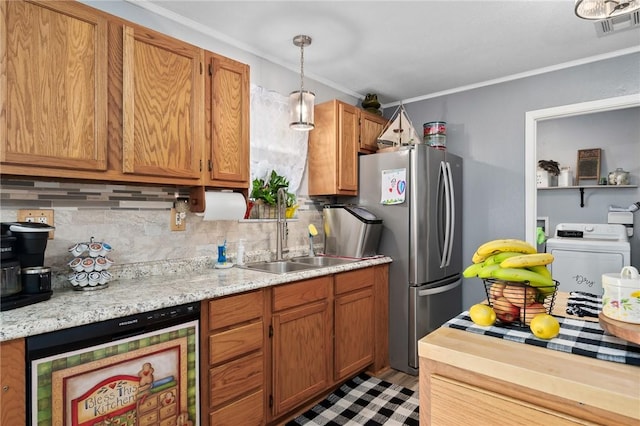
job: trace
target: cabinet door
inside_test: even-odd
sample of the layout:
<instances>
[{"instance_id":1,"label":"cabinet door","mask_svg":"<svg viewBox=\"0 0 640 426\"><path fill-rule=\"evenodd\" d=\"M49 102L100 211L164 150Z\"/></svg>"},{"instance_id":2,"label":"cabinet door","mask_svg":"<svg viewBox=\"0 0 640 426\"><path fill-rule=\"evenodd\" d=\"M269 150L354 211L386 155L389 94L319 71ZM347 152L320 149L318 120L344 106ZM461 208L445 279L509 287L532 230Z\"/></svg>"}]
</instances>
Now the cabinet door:
<instances>
[{"instance_id":1,"label":"cabinet door","mask_svg":"<svg viewBox=\"0 0 640 426\"><path fill-rule=\"evenodd\" d=\"M107 21L103 14L75 2L49 2L1 1L0 16L3 23L0 36L0 50L3 54L0 60L0 162L9 166L2 173L38 175L37 171L26 171L13 165L36 166L42 168L101 171L107 169Z\"/></svg>"},{"instance_id":2,"label":"cabinet door","mask_svg":"<svg viewBox=\"0 0 640 426\"><path fill-rule=\"evenodd\" d=\"M346 378L371 364L374 359L374 297L372 288L367 288L353 293L343 295L335 297L334 330L334 379L338 381Z\"/></svg>"},{"instance_id":3,"label":"cabinet door","mask_svg":"<svg viewBox=\"0 0 640 426\"><path fill-rule=\"evenodd\" d=\"M360 126L360 131L359 146L360 152L368 153L369 152L376 152L378 148L377 143L377 139L382 132L387 122L383 117L372 114L365 111L361 111L359 124Z\"/></svg>"},{"instance_id":4,"label":"cabinet door","mask_svg":"<svg viewBox=\"0 0 640 426\"><path fill-rule=\"evenodd\" d=\"M221 56L207 53L207 58L210 76L208 80L206 98L207 116L210 120L207 126L208 136L208 146L206 151L207 173L209 181L214 185L244 189L248 188L249 170L249 66Z\"/></svg>"},{"instance_id":5,"label":"cabinet door","mask_svg":"<svg viewBox=\"0 0 640 426\"><path fill-rule=\"evenodd\" d=\"M357 191L358 183L358 160L357 156L359 140L358 110L356 107L339 102L338 107L338 140L338 191Z\"/></svg>"},{"instance_id":6,"label":"cabinet door","mask_svg":"<svg viewBox=\"0 0 640 426\"><path fill-rule=\"evenodd\" d=\"M26 376L24 339L18 339L0 343L0 424L5 425L19 425L26 424Z\"/></svg>"},{"instance_id":7,"label":"cabinet door","mask_svg":"<svg viewBox=\"0 0 640 426\"><path fill-rule=\"evenodd\" d=\"M284 311L273 316L272 360L273 414L276 417L312 397L329 386L329 361L331 332L327 301L322 301L306 305L302 307Z\"/></svg>"},{"instance_id":8,"label":"cabinet door","mask_svg":"<svg viewBox=\"0 0 640 426\"><path fill-rule=\"evenodd\" d=\"M204 100L203 50L191 45L140 27L125 26L123 36L123 163L122 168L124 173L153 176L198 179L200 175L199 157L203 132Z\"/></svg>"}]
</instances>

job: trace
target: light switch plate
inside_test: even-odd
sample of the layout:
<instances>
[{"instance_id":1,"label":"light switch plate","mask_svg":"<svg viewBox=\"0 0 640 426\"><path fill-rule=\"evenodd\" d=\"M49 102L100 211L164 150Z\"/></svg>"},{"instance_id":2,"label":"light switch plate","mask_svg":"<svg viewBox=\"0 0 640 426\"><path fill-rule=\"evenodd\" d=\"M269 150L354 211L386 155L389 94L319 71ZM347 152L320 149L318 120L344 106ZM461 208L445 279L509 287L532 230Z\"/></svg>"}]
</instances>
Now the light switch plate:
<instances>
[{"instance_id":1,"label":"light switch plate","mask_svg":"<svg viewBox=\"0 0 640 426\"><path fill-rule=\"evenodd\" d=\"M171 208L171 231L186 231L186 212L178 212L175 208Z\"/></svg>"}]
</instances>

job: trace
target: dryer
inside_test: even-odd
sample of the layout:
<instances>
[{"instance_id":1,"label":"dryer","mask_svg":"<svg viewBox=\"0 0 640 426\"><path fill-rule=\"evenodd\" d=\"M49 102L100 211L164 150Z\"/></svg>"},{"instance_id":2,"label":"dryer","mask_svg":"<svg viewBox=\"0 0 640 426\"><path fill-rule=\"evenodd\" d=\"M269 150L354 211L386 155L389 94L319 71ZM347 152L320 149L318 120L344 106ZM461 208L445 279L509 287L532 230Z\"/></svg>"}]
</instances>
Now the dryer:
<instances>
[{"instance_id":1,"label":"dryer","mask_svg":"<svg viewBox=\"0 0 640 426\"><path fill-rule=\"evenodd\" d=\"M561 223L556 226L554 237L548 240L546 246L546 252L553 254L554 260L549 266L553 279L559 282L558 290L564 292L581 291L601 296L603 292L602 285L602 274L619 272L625 266L630 266L630 246L625 225L609 224Z\"/></svg>"}]
</instances>

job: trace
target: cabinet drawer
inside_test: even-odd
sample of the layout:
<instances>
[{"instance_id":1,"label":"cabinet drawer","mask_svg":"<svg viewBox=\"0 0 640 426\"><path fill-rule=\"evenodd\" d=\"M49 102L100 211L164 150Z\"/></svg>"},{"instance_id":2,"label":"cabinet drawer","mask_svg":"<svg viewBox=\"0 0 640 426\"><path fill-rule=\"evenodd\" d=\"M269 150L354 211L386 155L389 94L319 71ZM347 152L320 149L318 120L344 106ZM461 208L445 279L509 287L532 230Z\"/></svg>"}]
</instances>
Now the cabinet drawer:
<instances>
[{"instance_id":1,"label":"cabinet drawer","mask_svg":"<svg viewBox=\"0 0 640 426\"><path fill-rule=\"evenodd\" d=\"M225 407L215 411L210 414L210 419L209 424L212 426L221 426L225 425L234 426L241 425L245 426L260 425L264 424L264 392L260 390Z\"/></svg>"},{"instance_id":2,"label":"cabinet drawer","mask_svg":"<svg viewBox=\"0 0 640 426\"><path fill-rule=\"evenodd\" d=\"M213 334L209 339L210 364L216 364L262 348L263 344L263 321L258 322L235 328L219 333Z\"/></svg>"},{"instance_id":3,"label":"cabinet drawer","mask_svg":"<svg viewBox=\"0 0 640 426\"><path fill-rule=\"evenodd\" d=\"M374 286L374 268L366 268L364 269L355 270L337 274L335 277L335 294L340 294L362 288Z\"/></svg>"},{"instance_id":4,"label":"cabinet drawer","mask_svg":"<svg viewBox=\"0 0 640 426\"><path fill-rule=\"evenodd\" d=\"M212 300L209 303L209 329L212 330L226 327L261 317L263 312L263 292L261 290L251 292Z\"/></svg>"},{"instance_id":5,"label":"cabinet drawer","mask_svg":"<svg viewBox=\"0 0 640 426\"><path fill-rule=\"evenodd\" d=\"M216 407L228 402L256 388L262 389L264 384L263 352L261 351L246 357L221 365L210 370L210 407Z\"/></svg>"},{"instance_id":6,"label":"cabinet drawer","mask_svg":"<svg viewBox=\"0 0 640 426\"><path fill-rule=\"evenodd\" d=\"M328 298L331 280L331 276L326 276L317 278L280 286L273 288L273 310L278 311Z\"/></svg>"},{"instance_id":7,"label":"cabinet drawer","mask_svg":"<svg viewBox=\"0 0 640 426\"><path fill-rule=\"evenodd\" d=\"M475 424L479 418L490 424L503 424L507 422L511 424L572 425L585 424L584 422L569 415L535 405L535 401L527 402L462 383L441 376L431 375L429 395L431 402L430 408L426 417L433 425L446 424Z\"/></svg>"}]
</instances>

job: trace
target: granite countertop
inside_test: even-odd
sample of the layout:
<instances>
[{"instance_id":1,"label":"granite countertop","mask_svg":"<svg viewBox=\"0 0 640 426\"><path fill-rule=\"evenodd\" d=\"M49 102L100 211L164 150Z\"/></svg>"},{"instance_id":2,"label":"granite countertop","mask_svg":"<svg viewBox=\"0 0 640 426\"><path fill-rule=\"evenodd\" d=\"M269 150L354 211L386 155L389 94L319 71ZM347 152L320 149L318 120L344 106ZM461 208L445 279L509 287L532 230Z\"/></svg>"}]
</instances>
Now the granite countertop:
<instances>
[{"instance_id":1,"label":"granite countertop","mask_svg":"<svg viewBox=\"0 0 640 426\"><path fill-rule=\"evenodd\" d=\"M191 272L182 271L151 276L121 279L109 283L107 288L95 291L75 291L71 289L54 290L50 300L11 310L0 312L0 341L10 340L149 311L243 292L264 287L388 263L393 260L388 257L381 256L341 265L314 269L284 274L276 274L234 267L229 269L206 268Z\"/></svg>"}]
</instances>

